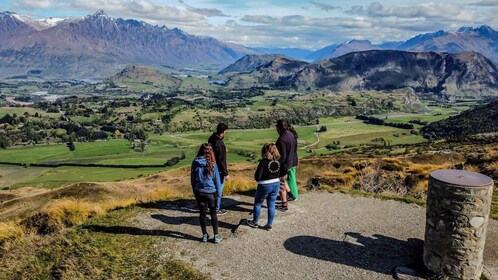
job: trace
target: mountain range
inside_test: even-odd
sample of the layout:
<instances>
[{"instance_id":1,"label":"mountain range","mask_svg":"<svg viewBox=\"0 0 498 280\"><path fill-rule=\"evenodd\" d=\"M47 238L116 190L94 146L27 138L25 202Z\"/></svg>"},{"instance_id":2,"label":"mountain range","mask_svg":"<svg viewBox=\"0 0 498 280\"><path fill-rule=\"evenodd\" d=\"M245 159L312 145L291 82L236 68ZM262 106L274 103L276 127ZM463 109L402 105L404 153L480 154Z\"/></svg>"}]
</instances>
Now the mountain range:
<instances>
[{"instance_id":1,"label":"mountain range","mask_svg":"<svg viewBox=\"0 0 498 280\"><path fill-rule=\"evenodd\" d=\"M246 56L220 72L228 76L228 85L235 87L246 87L256 85L268 85L274 87L287 87L301 89L316 89L325 88L337 91L360 90L390 90L409 87L420 93L430 93L460 96L483 96L498 95L498 69L494 63L481 54L474 52L446 53L418 51L414 52L391 50L372 50L348 53L339 57L322 60L314 63L308 63L281 55L274 57L268 55L264 56ZM235 68L239 73L234 73Z\"/></svg>"},{"instance_id":2,"label":"mountain range","mask_svg":"<svg viewBox=\"0 0 498 280\"><path fill-rule=\"evenodd\" d=\"M122 69L129 64L164 65L168 66L208 64L227 65L246 54L258 53L256 51L236 44L219 41L213 38L190 35L176 28L170 29L164 26L157 26L131 19L111 18L102 11L98 11L94 14L80 18L53 20L35 20L9 12L0 13L0 77L31 74L38 75L48 78L103 78Z\"/></svg>"},{"instance_id":3,"label":"mountain range","mask_svg":"<svg viewBox=\"0 0 498 280\"><path fill-rule=\"evenodd\" d=\"M456 32L451 32L440 30L436 32L423 34L418 35L405 41L393 41L375 44L367 40L353 40L346 42L333 44L309 53L309 50L303 50L300 54L295 48L290 51L286 51L286 49L277 49L272 53L286 55L295 58L311 62L340 56L347 53L369 50L383 49L413 51L426 51L449 52L454 53L466 51L472 51L479 52L495 62L498 62L498 32L493 29L490 26L484 25L476 28L470 27L460 27ZM301 55L294 55L297 53Z\"/></svg>"},{"instance_id":4,"label":"mountain range","mask_svg":"<svg viewBox=\"0 0 498 280\"><path fill-rule=\"evenodd\" d=\"M296 48L252 48L207 37L188 34L177 28L169 28L131 19L111 18L101 10L91 15L77 18L54 18L36 19L10 12L0 12L0 79L16 76L36 76L46 79L104 79L130 65L150 65L156 67L179 67L220 69L246 55L254 55L277 54L284 55L291 59L295 58L309 62L317 62L341 56L348 53L369 50L433 51L455 53L465 51L472 51L480 53L494 61L498 61L498 32L485 25L476 28L470 27L463 27L454 32L442 31L418 35L406 41L390 42L375 44L366 40L353 40L342 43L333 44L315 51Z\"/></svg>"}]
</instances>

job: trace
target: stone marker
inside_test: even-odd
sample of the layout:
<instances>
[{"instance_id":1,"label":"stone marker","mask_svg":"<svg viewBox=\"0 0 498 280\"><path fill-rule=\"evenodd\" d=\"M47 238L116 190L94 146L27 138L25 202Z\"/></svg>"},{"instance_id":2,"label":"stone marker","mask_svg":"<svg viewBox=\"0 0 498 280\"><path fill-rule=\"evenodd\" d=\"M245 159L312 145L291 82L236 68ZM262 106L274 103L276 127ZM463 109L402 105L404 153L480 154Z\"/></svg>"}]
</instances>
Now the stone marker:
<instances>
[{"instance_id":1,"label":"stone marker","mask_svg":"<svg viewBox=\"0 0 498 280\"><path fill-rule=\"evenodd\" d=\"M440 170L430 173L427 206L425 239L423 259L426 268L431 272L445 279L480 279L483 268L483 253L490 210L494 183L492 179L482 174L460 170Z\"/></svg>"}]
</instances>

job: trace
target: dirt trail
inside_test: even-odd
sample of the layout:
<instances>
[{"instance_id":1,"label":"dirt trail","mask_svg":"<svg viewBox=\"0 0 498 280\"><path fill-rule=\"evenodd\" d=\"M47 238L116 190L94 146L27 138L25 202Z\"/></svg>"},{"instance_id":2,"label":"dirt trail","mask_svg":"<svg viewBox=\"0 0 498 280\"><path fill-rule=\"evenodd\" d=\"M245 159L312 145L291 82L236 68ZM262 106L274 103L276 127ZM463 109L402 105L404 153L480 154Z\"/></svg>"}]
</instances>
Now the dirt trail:
<instances>
[{"instance_id":1,"label":"dirt trail","mask_svg":"<svg viewBox=\"0 0 498 280\"><path fill-rule=\"evenodd\" d=\"M176 257L194 265L198 270L219 279L392 279L391 270L397 266L412 266L420 262L425 223L425 208L405 203L345 195L324 193L303 194L298 201L290 205L290 210L286 213L278 212L272 231L250 228L244 224L244 220L251 217L252 199L251 195L241 195L224 198L223 204L229 211L228 215L220 216L220 231L224 239L221 244L199 243L200 231L198 224L198 214L192 201L185 201L173 204L165 203L145 208L135 219L136 226L146 232L162 232L166 237L163 242L165 253L175 252ZM488 230L488 237L485 259L486 266L494 271L498 271L498 221L492 221ZM262 219L266 219L266 209L263 209ZM266 220L261 220L259 224L264 224Z\"/></svg>"}]
</instances>

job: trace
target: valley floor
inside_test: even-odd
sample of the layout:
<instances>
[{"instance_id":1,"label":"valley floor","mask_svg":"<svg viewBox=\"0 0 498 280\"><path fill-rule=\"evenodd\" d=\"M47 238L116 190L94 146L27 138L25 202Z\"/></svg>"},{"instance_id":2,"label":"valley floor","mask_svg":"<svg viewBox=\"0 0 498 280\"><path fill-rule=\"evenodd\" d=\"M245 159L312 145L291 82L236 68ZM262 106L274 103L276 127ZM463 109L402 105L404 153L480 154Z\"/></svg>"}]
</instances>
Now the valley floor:
<instances>
[{"instance_id":1,"label":"valley floor","mask_svg":"<svg viewBox=\"0 0 498 280\"><path fill-rule=\"evenodd\" d=\"M392 269L397 266L406 266L415 268L421 265L421 258L425 226L425 208L413 204L347 195L338 193L314 192L301 195L299 201L291 203L289 212L284 213L278 212L272 231L249 228L244 222L250 215L252 208L252 194L241 194L224 198L225 207L229 210L228 214L219 217L221 234L224 238L221 244L200 243L197 238L201 236L198 224L198 216L193 201L185 201L174 203L159 203L143 207L134 218L130 220L133 227L108 226L91 225L90 231L99 233L145 235L150 232L159 235L159 249L163 248L165 256L175 252L174 257L191 264L202 273L217 279L392 279ZM488 231L485 255L485 263L489 271L497 276L498 268L498 221L491 220ZM266 209L263 209L262 219L266 219Z\"/></svg>"}]
</instances>

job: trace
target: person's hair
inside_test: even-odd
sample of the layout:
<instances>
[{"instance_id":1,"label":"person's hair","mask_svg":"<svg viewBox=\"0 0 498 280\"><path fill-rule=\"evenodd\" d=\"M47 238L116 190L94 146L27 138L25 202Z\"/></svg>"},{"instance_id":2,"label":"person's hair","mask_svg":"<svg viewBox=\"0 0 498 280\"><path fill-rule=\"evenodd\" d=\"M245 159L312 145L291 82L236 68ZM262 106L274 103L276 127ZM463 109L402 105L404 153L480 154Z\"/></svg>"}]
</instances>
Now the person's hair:
<instances>
[{"instance_id":1,"label":"person's hair","mask_svg":"<svg viewBox=\"0 0 498 280\"><path fill-rule=\"evenodd\" d=\"M289 129L289 124L286 120L280 119L279 121L278 119L276 126L279 132L284 132Z\"/></svg>"},{"instance_id":2,"label":"person's hair","mask_svg":"<svg viewBox=\"0 0 498 280\"><path fill-rule=\"evenodd\" d=\"M222 133L228 129L228 126L227 125L223 123L219 123L217 126L216 131L217 134L221 134Z\"/></svg>"},{"instance_id":3,"label":"person's hair","mask_svg":"<svg viewBox=\"0 0 498 280\"><path fill-rule=\"evenodd\" d=\"M207 164L207 174L205 174L209 176L213 175L216 162L215 155L212 147L211 144L207 143L203 143L200 147L196 157L200 157L204 156L206 160Z\"/></svg>"},{"instance_id":4,"label":"person's hair","mask_svg":"<svg viewBox=\"0 0 498 280\"><path fill-rule=\"evenodd\" d=\"M298 134L293 125L290 125L289 127L289 131L293 134L296 139L298 138Z\"/></svg>"},{"instance_id":5,"label":"person's hair","mask_svg":"<svg viewBox=\"0 0 498 280\"><path fill-rule=\"evenodd\" d=\"M279 160L280 158L280 154L277 147L274 143L270 142L263 144L263 146L261 152L262 158L265 158L271 160Z\"/></svg>"}]
</instances>

